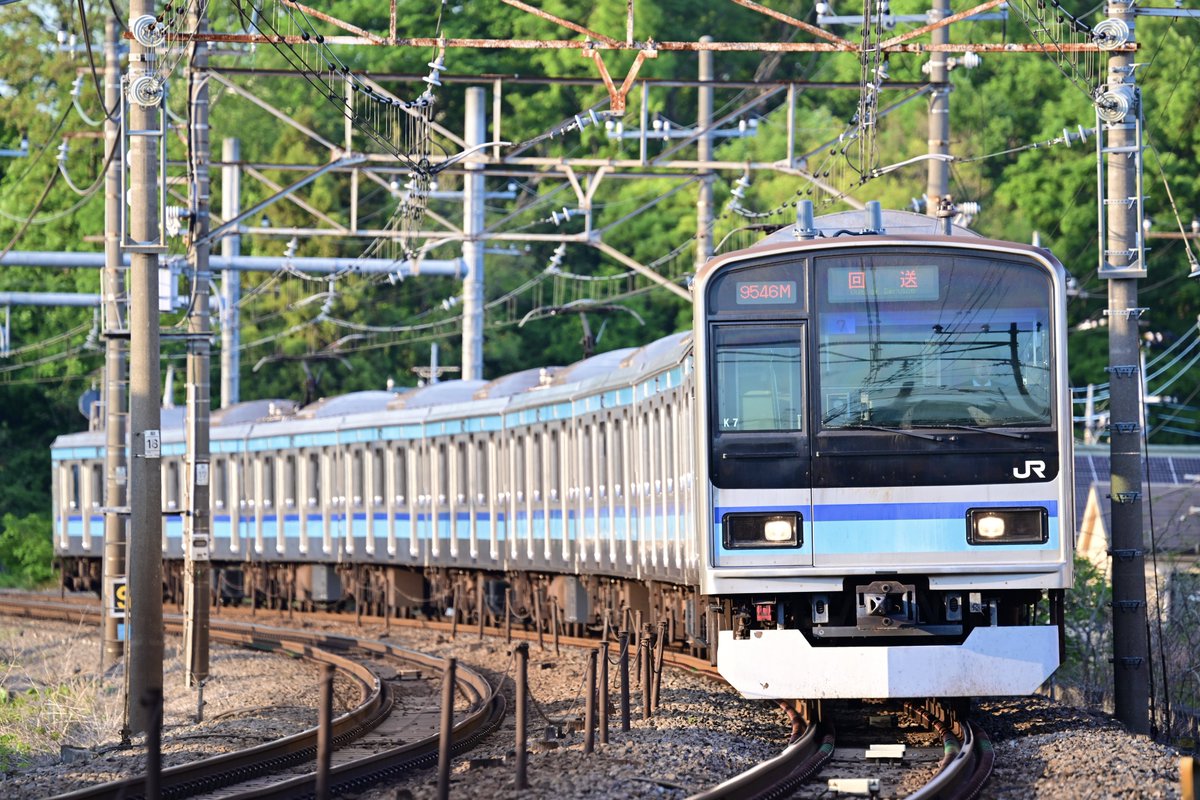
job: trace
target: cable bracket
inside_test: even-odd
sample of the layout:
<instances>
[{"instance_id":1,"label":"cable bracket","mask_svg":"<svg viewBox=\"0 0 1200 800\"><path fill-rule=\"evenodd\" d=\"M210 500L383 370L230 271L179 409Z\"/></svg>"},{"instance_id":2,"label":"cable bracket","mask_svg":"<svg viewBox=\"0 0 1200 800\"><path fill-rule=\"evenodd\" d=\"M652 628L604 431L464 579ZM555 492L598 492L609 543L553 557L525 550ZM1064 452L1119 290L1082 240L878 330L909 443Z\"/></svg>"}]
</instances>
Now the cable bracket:
<instances>
[{"instance_id":1,"label":"cable bracket","mask_svg":"<svg viewBox=\"0 0 1200 800\"><path fill-rule=\"evenodd\" d=\"M1115 549L1111 548L1106 551L1109 556L1115 558L1120 561L1126 562L1131 561L1135 558L1144 556L1144 550L1139 548L1131 548Z\"/></svg>"}]
</instances>

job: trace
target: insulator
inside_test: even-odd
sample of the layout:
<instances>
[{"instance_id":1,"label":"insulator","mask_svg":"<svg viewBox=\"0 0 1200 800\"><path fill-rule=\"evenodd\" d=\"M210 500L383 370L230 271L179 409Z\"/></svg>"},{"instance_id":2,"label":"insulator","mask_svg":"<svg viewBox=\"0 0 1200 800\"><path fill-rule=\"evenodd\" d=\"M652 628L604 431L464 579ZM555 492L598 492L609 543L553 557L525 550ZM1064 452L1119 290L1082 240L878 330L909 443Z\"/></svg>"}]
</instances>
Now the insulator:
<instances>
[{"instance_id":1,"label":"insulator","mask_svg":"<svg viewBox=\"0 0 1200 800\"><path fill-rule=\"evenodd\" d=\"M1101 50L1112 50L1124 45L1129 41L1130 33L1128 25L1124 20L1114 17L1108 17L1096 25L1091 33L1096 44Z\"/></svg>"},{"instance_id":2,"label":"insulator","mask_svg":"<svg viewBox=\"0 0 1200 800\"><path fill-rule=\"evenodd\" d=\"M128 94L130 100L143 107L150 107L158 105L162 101L164 94L163 81L156 75L149 75L143 74L136 77L130 82Z\"/></svg>"},{"instance_id":3,"label":"insulator","mask_svg":"<svg viewBox=\"0 0 1200 800\"><path fill-rule=\"evenodd\" d=\"M165 39L165 29L159 26L155 18L150 15L142 15L131 22L130 27L131 33L135 40L144 47L151 48L159 48Z\"/></svg>"},{"instance_id":4,"label":"insulator","mask_svg":"<svg viewBox=\"0 0 1200 800\"><path fill-rule=\"evenodd\" d=\"M1098 115L1104 122L1112 124L1123 121L1136 106L1136 97L1133 87L1126 85L1118 85L1100 95L1096 101Z\"/></svg>"}]
</instances>

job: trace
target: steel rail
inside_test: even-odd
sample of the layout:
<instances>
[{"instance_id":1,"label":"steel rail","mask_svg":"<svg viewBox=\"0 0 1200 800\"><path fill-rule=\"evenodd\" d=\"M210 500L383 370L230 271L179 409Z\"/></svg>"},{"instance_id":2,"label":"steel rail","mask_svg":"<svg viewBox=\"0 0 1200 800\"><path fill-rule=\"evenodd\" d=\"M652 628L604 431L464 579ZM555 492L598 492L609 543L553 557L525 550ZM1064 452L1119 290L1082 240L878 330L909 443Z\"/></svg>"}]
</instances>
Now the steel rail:
<instances>
[{"instance_id":1,"label":"steel rail","mask_svg":"<svg viewBox=\"0 0 1200 800\"><path fill-rule=\"evenodd\" d=\"M762 800L787 797L802 783L814 774L834 753L834 741L832 733L818 723L810 722L798 740L788 746L781 754L758 765L710 789L691 795L687 800Z\"/></svg>"},{"instance_id":2,"label":"steel rail","mask_svg":"<svg viewBox=\"0 0 1200 800\"><path fill-rule=\"evenodd\" d=\"M393 701L386 685L370 667L353 661L339 653L357 652L414 664L436 671L444 668L444 659L388 644L315 631L299 631L236 621L212 620L212 639L238 646L291 654L330 664L356 682L360 689L359 705L333 721L334 747L346 746L374 728L392 711ZM270 787L256 786L239 793L235 784L305 763L315 763L317 727L251 748L165 769L160 778L161 798L186 797L223 788L222 797L292 797L314 791L316 773L285 779ZM331 785L340 791L363 786L437 763L438 735L334 767L331 771ZM468 750L500 724L505 714L504 698L479 672L459 666L458 687L471 703L467 716L454 726L452 752ZM24 599L0 594L0 614L33 618L99 622L100 614L97 606ZM89 787L58 796L60 800L120 798L131 800L145 795L145 777L134 777ZM182 628L182 618L174 615L164 618L165 628L176 630Z\"/></svg>"}]
</instances>

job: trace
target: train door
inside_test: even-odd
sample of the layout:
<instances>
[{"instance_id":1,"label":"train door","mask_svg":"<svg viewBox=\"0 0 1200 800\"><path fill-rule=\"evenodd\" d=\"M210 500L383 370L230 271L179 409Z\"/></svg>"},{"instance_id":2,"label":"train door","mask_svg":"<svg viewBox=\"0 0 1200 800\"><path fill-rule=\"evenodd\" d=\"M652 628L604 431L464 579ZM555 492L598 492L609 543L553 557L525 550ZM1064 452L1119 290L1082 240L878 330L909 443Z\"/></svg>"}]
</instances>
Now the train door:
<instances>
[{"instance_id":1,"label":"train door","mask_svg":"<svg viewBox=\"0 0 1200 800\"><path fill-rule=\"evenodd\" d=\"M740 321L710 325L709 430L713 560L716 566L812 566L812 502L810 424L806 418L805 322Z\"/></svg>"}]
</instances>

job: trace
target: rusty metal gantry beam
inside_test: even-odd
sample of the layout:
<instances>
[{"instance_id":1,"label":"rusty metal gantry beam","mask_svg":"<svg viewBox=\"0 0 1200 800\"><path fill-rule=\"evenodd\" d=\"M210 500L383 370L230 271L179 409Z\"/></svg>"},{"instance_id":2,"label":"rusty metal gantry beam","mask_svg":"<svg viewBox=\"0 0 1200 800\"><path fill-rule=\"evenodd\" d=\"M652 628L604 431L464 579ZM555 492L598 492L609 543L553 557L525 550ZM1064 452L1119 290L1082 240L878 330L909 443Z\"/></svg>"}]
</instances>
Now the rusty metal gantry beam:
<instances>
[{"instance_id":1,"label":"rusty metal gantry beam","mask_svg":"<svg viewBox=\"0 0 1200 800\"><path fill-rule=\"evenodd\" d=\"M735 4L797 28L824 40L817 42L784 42L656 41L652 38L640 42L634 39L633 0L627 0L626 36L622 41L517 0L501 0L507 5L553 23L584 37L579 40L507 39L418 37L397 36L396 17L396 0L390 0L389 28L386 37L376 34L293 0L281 0L281 4L347 32L343 35L323 36L324 44L452 49L576 49L593 61L609 93L611 111L624 112L627 95L644 61L663 52L750 52L773 53L836 52L857 53L862 45L751 0L730 0ZM881 52L916 54L938 52L1014 53L1132 52L1137 49L1136 43L1104 48L1095 43L918 43L911 40L1000 5L1007 0L988 0L969 9L881 42L877 46ZM305 45L311 42L303 35L273 36L260 34L172 33L166 37L171 40L229 43ZM603 51L632 51L638 55L619 87L615 82L603 59Z\"/></svg>"}]
</instances>

